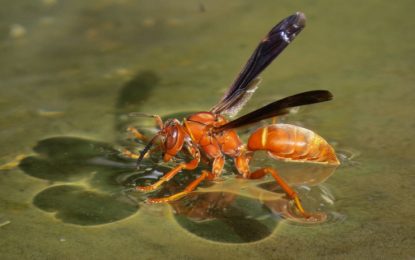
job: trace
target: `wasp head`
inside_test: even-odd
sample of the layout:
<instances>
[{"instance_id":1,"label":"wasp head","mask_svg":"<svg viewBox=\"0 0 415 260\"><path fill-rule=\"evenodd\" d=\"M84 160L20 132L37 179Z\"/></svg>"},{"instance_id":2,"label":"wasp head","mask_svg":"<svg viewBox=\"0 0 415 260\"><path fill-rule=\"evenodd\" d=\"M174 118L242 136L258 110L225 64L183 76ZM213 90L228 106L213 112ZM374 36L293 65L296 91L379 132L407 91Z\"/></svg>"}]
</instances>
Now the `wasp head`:
<instances>
[{"instance_id":1,"label":"wasp head","mask_svg":"<svg viewBox=\"0 0 415 260\"><path fill-rule=\"evenodd\" d=\"M182 148L184 143L184 138L186 134L184 129L180 122L176 119L169 119L163 123L165 124L160 124L161 129L157 133L146 146L141 152L139 157L137 161L137 169L139 166L146 153L147 153L155 142L158 142L163 154L163 159L166 163L173 158Z\"/></svg>"}]
</instances>

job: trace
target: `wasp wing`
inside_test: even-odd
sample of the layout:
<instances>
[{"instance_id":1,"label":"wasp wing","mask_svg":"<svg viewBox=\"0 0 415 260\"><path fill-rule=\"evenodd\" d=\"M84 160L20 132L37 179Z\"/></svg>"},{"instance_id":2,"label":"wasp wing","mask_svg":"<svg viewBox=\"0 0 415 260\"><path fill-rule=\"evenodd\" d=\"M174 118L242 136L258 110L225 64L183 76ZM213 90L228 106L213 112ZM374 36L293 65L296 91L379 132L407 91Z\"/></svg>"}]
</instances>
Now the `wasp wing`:
<instances>
[{"instance_id":1,"label":"wasp wing","mask_svg":"<svg viewBox=\"0 0 415 260\"><path fill-rule=\"evenodd\" d=\"M274 102L238 118L214 129L215 132L219 132L230 129L236 128L250 124L255 123L268 118L279 116L289 113L289 108L316 103L327 101L332 99L333 95L329 91L323 90L315 90L313 91L309 91L290 96Z\"/></svg>"},{"instance_id":2,"label":"wasp wing","mask_svg":"<svg viewBox=\"0 0 415 260\"><path fill-rule=\"evenodd\" d=\"M246 86L247 87L243 90L238 90L238 93L234 93L236 94L228 101L227 102L226 106L227 108L221 112L221 114L225 114L231 117L235 116L244 106L249 100L256 90L261 82L261 78L258 77L254 79Z\"/></svg>"},{"instance_id":3,"label":"wasp wing","mask_svg":"<svg viewBox=\"0 0 415 260\"><path fill-rule=\"evenodd\" d=\"M286 18L276 25L271 30L259 44L238 76L222 98L219 103L212 107L210 111L217 114L226 114L231 115L236 114L249 99L252 95L252 90L259 82L256 81L257 76L277 57L302 30L305 26L305 14L298 12L297 13Z\"/></svg>"}]
</instances>

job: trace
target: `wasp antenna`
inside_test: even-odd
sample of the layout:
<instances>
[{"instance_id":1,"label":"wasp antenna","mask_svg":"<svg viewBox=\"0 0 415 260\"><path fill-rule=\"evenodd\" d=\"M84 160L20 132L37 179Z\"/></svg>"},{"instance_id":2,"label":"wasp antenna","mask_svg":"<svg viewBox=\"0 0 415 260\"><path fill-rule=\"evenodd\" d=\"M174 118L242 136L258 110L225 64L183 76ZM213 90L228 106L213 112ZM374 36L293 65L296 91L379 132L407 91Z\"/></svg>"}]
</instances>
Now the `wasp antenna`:
<instances>
[{"instance_id":1,"label":"wasp antenna","mask_svg":"<svg viewBox=\"0 0 415 260\"><path fill-rule=\"evenodd\" d=\"M154 143L155 139L160 135L157 135L153 137L150 141L140 153L140 154L137 160L136 164L136 168L139 169L140 167L141 162L143 159L145 155L150 149Z\"/></svg>"},{"instance_id":2,"label":"wasp antenna","mask_svg":"<svg viewBox=\"0 0 415 260\"><path fill-rule=\"evenodd\" d=\"M132 112L128 114L128 116L133 117L156 117L153 115L144 113L136 112Z\"/></svg>"},{"instance_id":3,"label":"wasp antenna","mask_svg":"<svg viewBox=\"0 0 415 260\"><path fill-rule=\"evenodd\" d=\"M162 120L160 116L158 115L153 115L144 113L136 112L132 112L128 114L128 116L133 117L148 117L155 118L156 122L160 129L162 129L164 125Z\"/></svg>"}]
</instances>

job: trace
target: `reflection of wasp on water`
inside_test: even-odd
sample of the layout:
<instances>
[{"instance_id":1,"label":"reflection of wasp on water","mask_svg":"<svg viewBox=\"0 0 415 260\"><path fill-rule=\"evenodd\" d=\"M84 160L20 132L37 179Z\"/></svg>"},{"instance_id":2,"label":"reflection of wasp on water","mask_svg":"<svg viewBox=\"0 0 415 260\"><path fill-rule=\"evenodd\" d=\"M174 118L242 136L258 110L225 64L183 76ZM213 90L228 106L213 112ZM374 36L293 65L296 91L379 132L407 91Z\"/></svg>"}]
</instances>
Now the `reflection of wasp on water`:
<instances>
[{"instance_id":1,"label":"reflection of wasp on water","mask_svg":"<svg viewBox=\"0 0 415 260\"><path fill-rule=\"evenodd\" d=\"M253 153L260 150L267 151L271 157L284 160L338 165L339 162L332 147L321 137L310 130L289 124L274 124L257 129L250 137L246 146L241 141L234 129L266 119L289 113L289 108L331 100L333 95L327 90L316 90L301 93L278 100L232 121L228 121L223 115L233 116L238 112L252 95L260 81L257 76L283 51L305 26L305 17L303 13L297 12L278 23L259 44L243 69L221 100L210 111L194 113L181 122L176 119L169 119L163 122L159 116L154 116L160 129L139 155L125 150L125 156L138 159L138 166L153 144L157 142L163 152L163 161L168 162L181 151L187 153L192 159L188 162L181 163L152 184L147 186L137 186L136 189L142 191L151 191L156 189L165 182L170 180L181 171L195 169L204 157L212 163L212 171L203 170L200 175L182 191L166 197L148 199L149 203L169 202L182 197L194 190L204 179L213 180L220 176L224 166L226 156L233 158L235 166L241 177L249 179L257 179L270 174L294 203L298 211L306 218L312 215L304 211L297 193L281 178L276 170L270 167L265 167L251 172L249 166ZM135 128L129 128L140 139L141 135Z\"/></svg>"},{"instance_id":2,"label":"reflection of wasp on water","mask_svg":"<svg viewBox=\"0 0 415 260\"><path fill-rule=\"evenodd\" d=\"M241 178L235 180L230 179L222 181L208 187L203 187L181 199L169 203L173 208L176 215L182 215L195 222L202 221L208 221L218 219L225 219L242 218L247 219L268 216L280 216L286 219L300 223L310 223L310 219L306 219L299 217L290 205L290 201L281 194L279 185L275 182L266 180L247 181ZM314 209L322 209L326 210L330 208L333 202L333 196L327 188L322 185L334 172L336 167L324 167L314 164L294 164L292 165L281 165L282 170L281 175L288 183L302 187L302 194L308 203L308 206ZM161 189L159 194L163 194L167 190L170 192L177 192L180 188L179 181L170 181ZM313 215L312 223L321 223L326 221L334 215L321 212L314 212ZM254 206L249 203L260 203L262 207ZM245 209L247 203L251 205Z\"/></svg>"}]
</instances>

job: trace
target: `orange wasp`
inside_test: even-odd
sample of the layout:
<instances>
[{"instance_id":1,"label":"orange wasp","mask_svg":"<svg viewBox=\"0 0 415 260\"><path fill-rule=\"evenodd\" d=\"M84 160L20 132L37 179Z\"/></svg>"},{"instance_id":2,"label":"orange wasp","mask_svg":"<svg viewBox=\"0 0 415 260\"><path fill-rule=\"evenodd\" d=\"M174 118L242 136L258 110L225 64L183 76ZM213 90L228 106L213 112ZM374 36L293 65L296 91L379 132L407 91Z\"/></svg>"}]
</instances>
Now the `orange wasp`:
<instances>
[{"instance_id":1,"label":"orange wasp","mask_svg":"<svg viewBox=\"0 0 415 260\"><path fill-rule=\"evenodd\" d=\"M225 117L235 115L250 98L260 82L258 75L289 45L305 26L305 15L299 11L283 20L274 27L259 44L241 72L220 101L210 111L194 113L181 122L177 119L169 119L164 122L159 116L154 115L160 130L149 142L139 155L127 151L126 155L132 158L138 158L137 167L155 142L158 142L163 153L163 162L168 162L180 152L184 152L191 156L191 161L181 163L165 174L156 182L147 186L135 186L138 191L153 191L183 170L193 170L198 166L202 158L206 158L211 164L211 171L205 170L181 192L163 198L149 198L148 202L152 203L169 202L180 198L193 191L204 180L214 180L221 175L225 161L225 156L233 158L235 167L241 177L249 179L262 178L269 173L294 203L299 212L305 217L311 216L304 211L297 193L281 178L276 170L270 167L265 167L252 172L248 166L255 151L267 151L272 158L300 162L306 162L339 165L334 149L321 137L310 130L298 126L287 124L274 124L257 129L249 138L245 146L234 129L266 119L289 113L289 108L331 100L333 95L327 90L315 90L301 93L278 100L232 121L228 121ZM136 129L130 129L138 137L142 137Z\"/></svg>"}]
</instances>

